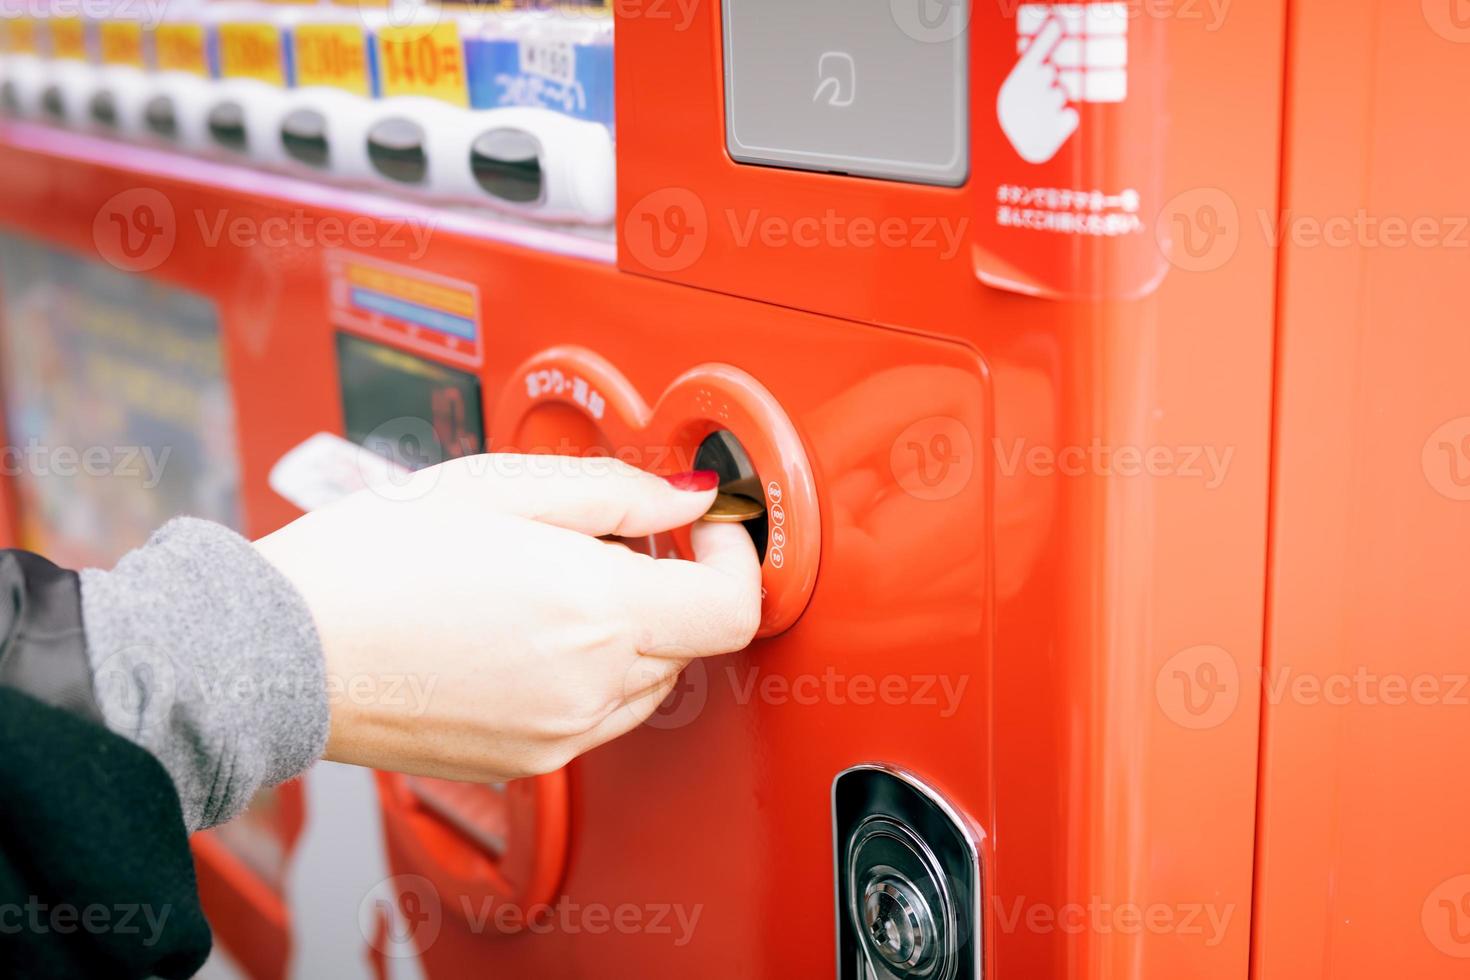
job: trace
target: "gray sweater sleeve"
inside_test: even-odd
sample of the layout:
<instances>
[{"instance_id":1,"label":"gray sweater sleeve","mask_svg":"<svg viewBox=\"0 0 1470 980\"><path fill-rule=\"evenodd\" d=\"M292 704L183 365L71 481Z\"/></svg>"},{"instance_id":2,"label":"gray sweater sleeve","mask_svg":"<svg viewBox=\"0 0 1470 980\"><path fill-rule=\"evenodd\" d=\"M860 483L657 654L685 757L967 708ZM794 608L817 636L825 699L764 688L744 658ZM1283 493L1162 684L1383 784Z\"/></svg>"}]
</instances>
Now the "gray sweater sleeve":
<instances>
[{"instance_id":1,"label":"gray sweater sleeve","mask_svg":"<svg viewBox=\"0 0 1470 980\"><path fill-rule=\"evenodd\" d=\"M219 524L180 517L157 531L145 546L128 553L112 571L90 569L80 572L83 622L97 701L109 728L154 753L173 777L189 831L212 826L239 814L258 790L298 775L322 754L327 737L328 713L322 652L310 611L289 581L244 538Z\"/></svg>"}]
</instances>

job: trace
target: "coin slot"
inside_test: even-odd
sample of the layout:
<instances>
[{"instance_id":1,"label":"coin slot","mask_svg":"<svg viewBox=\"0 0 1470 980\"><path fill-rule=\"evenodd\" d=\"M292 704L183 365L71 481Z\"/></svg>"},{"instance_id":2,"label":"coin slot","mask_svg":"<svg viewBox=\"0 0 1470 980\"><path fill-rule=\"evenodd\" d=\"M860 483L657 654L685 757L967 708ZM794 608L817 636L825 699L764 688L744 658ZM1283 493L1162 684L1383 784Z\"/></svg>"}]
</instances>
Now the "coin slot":
<instances>
[{"instance_id":1,"label":"coin slot","mask_svg":"<svg viewBox=\"0 0 1470 980\"><path fill-rule=\"evenodd\" d=\"M66 115L65 104L61 89L58 85L53 84L45 87L42 92L40 101L45 112L57 120L64 120Z\"/></svg>"},{"instance_id":2,"label":"coin slot","mask_svg":"<svg viewBox=\"0 0 1470 980\"><path fill-rule=\"evenodd\" d=\"M504 128L489 131L479 136L472 145L470 162L473 175L478 185L489 195L511 203L535 203L543 198L543 183L540 142L530 134L517 129Z\"/></svg>"},{"instance_id":3,"label":"coin slot","mask_svg":"<svg viewBox=\"0 0 1470 980\"><path fill-rule=\"evenodd\" d=\"M159 95L149 99L144 108L144 121L148 129L157 136L167 139L174 139L177 135L177 119L173 100L167 96Z\"/></svg>"},{"instance_id":4,"label":"coin slot","mask_svg":"<svg viewBox=\"0 0 1470 980\"><path fill-rule=\"evenodd\" d=\"M425 180L428 170L428 162L424 147L425 133L421 126L409 120L395 117L384 120L373 126L368 136L368 156L375 169L384 177L404 184L418 184Z\"/></svg>"},{"instance_id":5,"label":"coin slot","mask_svg":"<svg viewBox=\"0 0 1470 980\"><path fill-rule=\"evenodd\" d=\"M7 113L20 113L20 102L17 90L13 81L7 80L0 84L0 104Z\"/></svg>"},{"instance_id":6,"label":"coin slot","mask_svg":"<svg viewBox=\"0 0 1470 980\"><path fill-rule=\"evenodd\" d=\"M734 434L728 430L718 430L705 437L695 454L693 468L701 470L712 470L718 474L720 493L751 499L760 504L761 512L759 516L743 522L745 528L751 537L761 561L765 559L769 530L769 522L765 507L765 498L761 480L744 448Z\"/></svg>"},{"instance_id":7,"label":"coin slot","mask_svg":"<svg viewBox=\"0 0 1470 980\"><path fill-rule=\"evenodd\" d=\"M89 112L95 122L108 127L117 127L117 109L115 96L111 92L105 91L98 91L92 96L89 106Z\"/></svg>"},{"instance_id":8,"label":"coin slot","mask_svg":"<svg viewBox=\"0 0 1470 980\"><path fill-rule=\"evenodd\" d=\"M226 148L243 152L247 147L247 139L244 108L239 102L227 101L214 106L208 114L208 128L215 141Z\"/></svg>"},{"instance_id":9,"label":"coin slot","mask_svg":"<svg viewBox=\"0 0 1470 980\"><path fill-rule=\"evenodd\" d=\"M330 151L326 133L326 120L324 114L312 109L297 109L287 115L281 125L281 141L287 154L297 161L313 167L324 168L329 164Z\"/></svg>"}]
</instances>

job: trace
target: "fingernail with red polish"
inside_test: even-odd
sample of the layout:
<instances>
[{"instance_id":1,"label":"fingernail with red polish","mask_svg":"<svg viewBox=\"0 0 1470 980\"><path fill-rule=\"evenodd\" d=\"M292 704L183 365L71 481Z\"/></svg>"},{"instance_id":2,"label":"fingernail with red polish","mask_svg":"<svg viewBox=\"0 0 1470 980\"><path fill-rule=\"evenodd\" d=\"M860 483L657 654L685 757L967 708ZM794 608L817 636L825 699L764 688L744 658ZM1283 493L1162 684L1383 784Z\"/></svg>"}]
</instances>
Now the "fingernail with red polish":
<instances>
[{"instance_id":1,"label":"fingernail with red polish","mask_svg":"<svg viewBox=\"0 0 1470 980\"><path fill-rule=\"evenodd\" d=\"M665 477L668 483L680 490L695 492L703 492L717 488L719 481L718 473L711 470L693 470L670 475Z\"/></svg>"}]
</instances>

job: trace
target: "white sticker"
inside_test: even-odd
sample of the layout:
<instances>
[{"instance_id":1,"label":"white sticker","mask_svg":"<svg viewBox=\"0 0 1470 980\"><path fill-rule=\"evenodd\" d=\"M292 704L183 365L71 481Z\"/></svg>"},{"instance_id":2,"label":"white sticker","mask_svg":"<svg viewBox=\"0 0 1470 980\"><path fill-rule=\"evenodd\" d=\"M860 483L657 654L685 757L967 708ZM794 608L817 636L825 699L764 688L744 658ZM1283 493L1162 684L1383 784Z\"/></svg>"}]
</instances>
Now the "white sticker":
<instances>
[{"instance_id":1,"label":"white sticker","mask_svg":"<svg viewBox=\"0 0 1470 980\"><path fill-rule=\"evenodd\" d=\"M520 66L523 73L538 76L567 84L574 83L576 72L576 54L574 45L570 42L542 40L521 40L520 45Z\"/></svg>"},{"instance_id":2,"label":"white sticker","mask_svg":"<svg viewBox=\"0 0 1470 980\"><path fill-rule=\"evenodd\" d=\"M328 505L361 489L388 484L402 484L410 472L407 468L333 433L317 432L284 454L273 467L269 475L269 485L277 493L303 511L312 511Z\"/></svg>"}]
</instances>

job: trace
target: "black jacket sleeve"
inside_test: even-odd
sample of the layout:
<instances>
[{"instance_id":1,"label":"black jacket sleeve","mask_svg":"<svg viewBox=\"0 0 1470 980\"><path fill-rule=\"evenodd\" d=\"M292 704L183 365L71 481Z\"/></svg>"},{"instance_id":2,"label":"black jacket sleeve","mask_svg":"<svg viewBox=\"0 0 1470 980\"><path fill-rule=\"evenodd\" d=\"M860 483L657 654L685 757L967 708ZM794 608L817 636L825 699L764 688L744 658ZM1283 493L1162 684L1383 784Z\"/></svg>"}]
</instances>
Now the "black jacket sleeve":
<instances>
[{"instance_id":1,"label":"black jacket sleeve","mask_svg":"<svg viewBox=\"0 0 1470 980\"><path fill-rule=\"evenodd\" d=\"M0 551L0 976L35 977L183 978L196 972L210 953L210 934L199 904L192 861L177 793L168 772L150 753L100 725L87 664L77 576L27 552Z\"/></svg>"}]
</instances>

